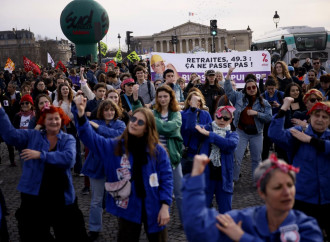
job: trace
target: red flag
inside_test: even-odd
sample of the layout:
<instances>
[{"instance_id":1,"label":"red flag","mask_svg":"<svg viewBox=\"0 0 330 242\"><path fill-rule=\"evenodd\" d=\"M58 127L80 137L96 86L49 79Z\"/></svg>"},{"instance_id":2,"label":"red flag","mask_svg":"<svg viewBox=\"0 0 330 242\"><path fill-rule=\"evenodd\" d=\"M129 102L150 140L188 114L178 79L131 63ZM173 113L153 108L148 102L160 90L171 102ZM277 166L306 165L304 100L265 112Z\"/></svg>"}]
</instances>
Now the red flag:
<instances>
[{"instance_id":1,"label":"red flag","mask_svg":"<svg viewBox=\"0 0 330 242\"><path fill-rule=\"evenodd\" d=\"M108 72L108 66L111 62L114 66L115 68L117 65L115 61L113 60L111 60L105 63L106 65L106 70L104 71Z\"/></svg>"},{"instance_id":2,"label":"red flag","mask_svg":"<svg viewBox=\"0 0 330 242\"><path fill-rule=\"evenodd\" d=\"M58 61L58 62L55 69L57 69L61 67L61 69L64 71L62 72L67 72L66 68L62 62L60 61L62 60Z\"/></svg>"},{"instance_id":3,"label":"red flag","mask_svg":"<svg viewBox=\"0 0 330 242\"><path fill-rule=\"evenodd\" d=\"M32 71L34 74L35 75L40 75L41 72L40 69L37 64L36 64L29 59L24 56L23 57L24 67L26 72Z\"/></svg>"}]
</instances>

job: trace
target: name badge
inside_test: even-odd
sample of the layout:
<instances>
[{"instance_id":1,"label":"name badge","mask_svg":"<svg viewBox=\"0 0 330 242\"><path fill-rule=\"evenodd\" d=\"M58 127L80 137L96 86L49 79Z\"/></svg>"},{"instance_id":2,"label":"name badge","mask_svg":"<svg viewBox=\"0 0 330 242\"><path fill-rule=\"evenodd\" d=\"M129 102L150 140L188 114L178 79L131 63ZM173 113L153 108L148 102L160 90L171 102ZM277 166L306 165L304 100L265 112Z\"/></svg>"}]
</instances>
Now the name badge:
<instances>
[{"instance_id":1,"label":"name badge","mask_svg":"<svg viewBox=\"0 0 330 242\"><path fill-rule=\"evenodd\" d=\"M159 185L157 173L152 173L149 178L149 183L151 187L158 187Z\"/></svg>"},{"instance_id":2,"label":"name badge","mask_svg":"<svg viewBox=\"0 0 330 242\"><path fill-rule=\"evenodd\" d=\"M281 227L279 229L281 233L280 237L282 242L299 242L300 240L300 235L298 231L299 229L297 225L295 224L291 224L293 225L289 225Z\"/></svg>"}]
</instances>

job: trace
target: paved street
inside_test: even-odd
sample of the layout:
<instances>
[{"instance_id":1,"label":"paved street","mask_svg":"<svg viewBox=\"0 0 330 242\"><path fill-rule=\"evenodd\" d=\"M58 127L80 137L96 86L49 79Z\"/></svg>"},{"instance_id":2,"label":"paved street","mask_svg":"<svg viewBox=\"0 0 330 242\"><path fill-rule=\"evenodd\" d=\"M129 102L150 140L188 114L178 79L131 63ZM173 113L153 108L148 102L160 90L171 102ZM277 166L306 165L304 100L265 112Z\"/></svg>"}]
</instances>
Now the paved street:
<instances>
[{"instance_id":1,"label":"paved street","mask_svg":"<svg viewBox=\"0 0 330 242\"><path fill-rule=\"evenodd\" d=\"M0 187L3 191L8 208L10 213L7 217L8 226L10 237L13 242L19 241L16 218L14 216L16 210L19 206L20 202L20 194L16 189L19 179L21 171L20 166L12 168L9 165L7 148L4 143L0 143L0 154L2 159L2 163L0 166ZM242 177L239 182L235 186L233 201L233 208L237 209L260 204L261 202L257 194L256 190L252 185L251 173L250 169L251 163L247 161L249 157L244 159L242 170ZM104 222L104 229L97 241L116 241L117 235L117 222L116 217L104 212L103 220ZM171 208L171 220L168 226L169 241L187 241L184 232L180 226L179 220L174 203ZM80 209L82 210L85 218L87 229L88 227L88 220L90 195L81 195L80 191L83 189L84 177L74 177L73 179L75 188L78 196L78 201ZM140 241L147 241L144 232L141 235ZM16 163L19 164L18 156L16 156Z\"/></svg>"}]
</instances>

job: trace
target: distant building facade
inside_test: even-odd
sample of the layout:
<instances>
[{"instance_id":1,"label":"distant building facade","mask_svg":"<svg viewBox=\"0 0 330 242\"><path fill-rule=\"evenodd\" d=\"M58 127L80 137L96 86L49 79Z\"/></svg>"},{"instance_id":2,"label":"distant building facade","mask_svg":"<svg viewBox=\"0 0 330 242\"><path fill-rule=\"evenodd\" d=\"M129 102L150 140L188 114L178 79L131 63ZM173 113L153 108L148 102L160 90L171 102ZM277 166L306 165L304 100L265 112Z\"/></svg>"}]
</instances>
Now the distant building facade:
<instances>
[{"instance_id":1,"label":"distant building facade","mask_svg":"<svg viewBox=\"0 0 330 242\"><path fill-rule=\"evenodd\" d=\"M201 51L211 52L212 38L210 34L210 27L202 24L191 22L190 21L183 24L150 36L134 36L133 42L131 45L131 49L136 51L139 54L146 54L152 52L166 52L187 53ZM233 30L219 29L218 27L217 35L215 38L215 52L222 52L229 49L241 51L249 50L252 42L252 30ZM172 45L172 35L177 35L177 44Z\"/></svg>"},{"instance_id":2,"label":"distant building facade","mask_svg":"<svg viewBox=\"0 0 330 242\"><path fill-rule=\"evenodd\" d=\"M22 29L23 30L17 30L13 29L12 31L0 31L0 66L2 69L5 65L7 58L10 58L14 62L16 67L24 67L23 60L23 55L36 63L43 66L47 66L47 51L51 55L56 64L60 59L64 64L70 60L71 54L70 43L66 40L44 40L36 41L34 35L31 31Z\"/></svg>"}]
</instances>

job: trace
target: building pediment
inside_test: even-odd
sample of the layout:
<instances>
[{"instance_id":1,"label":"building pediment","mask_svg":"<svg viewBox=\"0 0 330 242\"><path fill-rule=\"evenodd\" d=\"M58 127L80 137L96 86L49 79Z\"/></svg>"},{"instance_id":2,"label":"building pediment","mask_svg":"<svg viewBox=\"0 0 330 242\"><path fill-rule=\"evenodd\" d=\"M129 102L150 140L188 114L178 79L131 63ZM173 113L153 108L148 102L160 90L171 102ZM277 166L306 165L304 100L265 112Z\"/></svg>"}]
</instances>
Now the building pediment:
<instances>
[{"instance_id":1,"label":"building pediment","mask_svg":"<svg viewBox=\"0 0 330 242\"><path fill-rule=\"evenodd\" d=\"M172 37L170 36L175 35L183 37L185 36L190 37L202 35L209 35L210 31L210 27L202 24L191 22L190 21L183 24L161 32L156 34L152 35L152 37L157 38ZM218 29L218 34L225 34L227 30L223 29Z\"/></svg>"}]
</instances>

